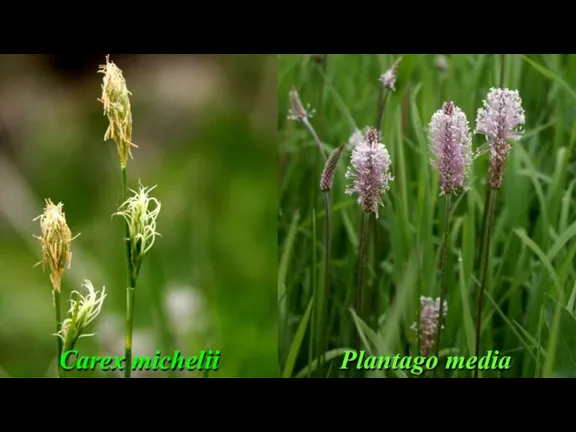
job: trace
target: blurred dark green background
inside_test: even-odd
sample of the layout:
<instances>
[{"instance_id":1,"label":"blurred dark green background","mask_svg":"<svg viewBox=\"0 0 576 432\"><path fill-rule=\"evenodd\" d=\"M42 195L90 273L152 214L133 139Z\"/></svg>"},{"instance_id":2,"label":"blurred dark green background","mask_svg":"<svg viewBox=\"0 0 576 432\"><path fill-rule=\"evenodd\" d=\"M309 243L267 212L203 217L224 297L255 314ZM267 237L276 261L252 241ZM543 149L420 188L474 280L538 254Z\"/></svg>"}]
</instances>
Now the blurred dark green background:
<instances>
[{"instance_id":1,"label":"blurred dark green background","mask_svg":"<svg viewBox=\"0 0 576 432\"><path fill-rule=\"evenodd\" d=\"M275 280L277 276L276 185L271 181L276 171L276 57L264 55L110 55L123 72L132 95L133 140L138 146L128 164L129 187L158 185L152 194L163 203L157 226L161 236L145 259L136 294L134 355L153 355L156 348L171 354L175 348L190 356L205 348L221 350L220 370L209 377L261 377L278 375ZM21 377L55 376L55 344L53 312L48 274L33 265L40 260L39 223L31 220L43 211L45 198L62 203L72 234L82 233L72 244L72 268L64 273L62 301L66 311L69 292L88 278L98 290L105 284L108 294L102 313L89 328L97 334L78 343L81 354L123 355L126 263L121 219L110 218L119 203L120 171L115 143L102 141L108 124L100 102L102 75L96 72L105 61L105 54L77 55L0 55L0 376ZM98 372L77 372L72 376L101 376ZM165 372L134 374L134 376L168 376ZM183 372L179 376L201 376L196 372Z\"/></svg>"}]
</instances>

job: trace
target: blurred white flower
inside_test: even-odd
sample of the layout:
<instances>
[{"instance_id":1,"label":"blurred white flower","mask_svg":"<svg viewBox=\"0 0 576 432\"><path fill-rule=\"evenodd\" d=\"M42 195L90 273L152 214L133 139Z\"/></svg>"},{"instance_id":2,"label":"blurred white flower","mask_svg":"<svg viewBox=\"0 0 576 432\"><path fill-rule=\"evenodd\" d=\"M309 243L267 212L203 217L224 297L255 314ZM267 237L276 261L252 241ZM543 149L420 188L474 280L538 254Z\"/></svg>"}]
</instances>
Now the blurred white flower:
<instances>
[{"instance_id":1,"label":"blurred white flower","mask_svg":"<svg viewBox=\"0 0 576 432\"><path fill-rule=\"evenodd\" d=\"M207 328L206 300L202 292L193 287L185 285L176 285L169 288L164 300L165 307L168 313L170 322L173 329L180 334L185 334L189 332L204 333Z\"/></svg>"}]
</instances>

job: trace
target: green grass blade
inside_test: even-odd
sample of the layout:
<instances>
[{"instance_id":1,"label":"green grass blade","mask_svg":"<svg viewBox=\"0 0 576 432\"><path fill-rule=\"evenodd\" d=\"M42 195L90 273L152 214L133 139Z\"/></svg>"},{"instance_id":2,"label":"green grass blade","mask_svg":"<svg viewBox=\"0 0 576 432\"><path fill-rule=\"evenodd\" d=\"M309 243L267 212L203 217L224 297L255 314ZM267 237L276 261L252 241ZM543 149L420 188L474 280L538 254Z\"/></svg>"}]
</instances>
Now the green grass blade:
<instances>
[{"instance_id":1,"label":"green grass blade","mask_svg":"<svg viewBox=\"0 0 576 432\"><path fill-rule=\"evenodd\" d=\"M388 356L392 357L395 355L386 345L383 339L371 329L367 325L363 320L358 317L353 308L349 308L358 332L362 340L370 354L374 355L369 342L371 342L375 349L378 356ZM406 374L402 370L398 369L394 371L398 378L407 378Z\"/></svg>"},{"instance_id":2,"label":"green grass blade","mask_svg":"<svg viewBox=\"0 0 576 432\"><path fill-rule=\"evenodd\" d=\"M526 56L522 54L522 58L536 70L544 76L549 79L557 83L563 87L568 93L572 98L576 99L576 93L570 86L570 85L554 72L547 68L532 60Z\"/></svg>"},{"instance_id":3,"label":"green grass blade","mask_svg":"<svg viewBox=\"0 0 576 432\"><path fill-rule=\"evenodd\" d=\"M296 360L302 344L310 318L314 302L312 298L309 304L297 330L290 349L286 362L283 373L283 378L291 378L296 361Z\"/></svg>"},{"instance_id":4,"label":"green grass blade","mask_svg":"<svg viewBox=\"0 0 576 432\"><path fill-rule=\"evenodd\" d=\"M543 376L549 377L576 378L576 317L565 308L561 304L546 293L544 301L545 320L549 333L549 340L547 349L548 355L545 362Z\"/></svg>"},{"instance_id":5,"label":"green grass blade","mask_svg":"<svg viewBox=\"0 0 576 432\"><path fill-rule=\"evenodd\" d=\"M545 269L547 270L551 278L554 283L557 292L560 292L561 288L556 272L553 267L550 261L546 255L538 245L531 239L527 235L524 229L515 229L514 231L517 235L524 243L527 247L531 249L534 253L540 260Z\"/></svg>"},{"instance_id":6,"label":"green grass blade","mask_svg":"<svg viewBox=\"0 0 576 432\"><path fill-rule=\"evenodd\" d=\"M337 358L344 355L348 351L353 350L350 348L347 349L343 348L339 348L328 351L324 354L325 361L328 362ZM306 367L296 374L295 378L304 378L310 373L314 372L319 365L320 356L312 361L310 369L306 365Z\"/></svg>"},{"instance_id":7,"label":"green grass blade","mask_svg":"<svg viewBox=\"0 0 576 432\"><path fill-rule=\"evenodd\" d=\"M504 313L490 294L489 292L485 291L485 295L491 303L495 309L501 317L506 323L517 337L523 346L532 357L534 359L536 359L532 351L532 348L528 345L515 326Z\"/></svg>"},{"instance_id":8,"label":"green grass blade","mask_svg":"<svg viewBox=\"0 0 576 432\"><path fill-rule=\"evenodd\" d=\"M468 351L471 356L474 352L475 338L474 325L472 317L472 312L470 308L469 297L465 279L464 263L459 250L459 283L462 308L462 315L464 331Z\"/></svg>"}]
</instances>

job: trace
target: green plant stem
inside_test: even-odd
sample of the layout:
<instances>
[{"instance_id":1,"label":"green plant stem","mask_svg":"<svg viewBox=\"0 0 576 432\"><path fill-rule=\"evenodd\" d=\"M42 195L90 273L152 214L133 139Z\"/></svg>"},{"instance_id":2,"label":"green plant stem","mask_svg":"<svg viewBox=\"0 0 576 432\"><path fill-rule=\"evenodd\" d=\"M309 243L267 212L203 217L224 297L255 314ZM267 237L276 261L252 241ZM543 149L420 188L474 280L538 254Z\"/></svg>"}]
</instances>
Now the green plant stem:
<instances>
[{"instance_id":1,"label":"green plant stem","mask_svg":"<svg viewBox=\"0 0 576 432\"><path fill-rule=\"evenodd\" d=\"M358 247L358 258L357 279L357 283L355 299L355 304L356 314L360 319L364 320L363 315L363 291L364 275L366 256L366 249L368 234L370 223L369 212L363 212L361 220L360 235L360 239ZM362 377L362 372L354 368L350 370L350 377ZM362 341L359 333L356 330L356 344L357 350L361 350Z\"/></svg>"},{"instance_id":2,"label":"green plant stem","mask_svg":"<svg viewBox=\"0 0 576 432\"><path fill-rule=\"evenodd\" d=\"M358 271L356 295L356 310L357 316L363 319L363 288L365 264L365 254L370 220L369 217L370 213L364 213L362 222L361 235L359 244L358 259Z\"/></svg>"},{"instance_id":3,"label":"green plant stem","mask_svg":"<svg viewBox=\"0 0 576 432\"><path fill-rule=\"evenodd\" d=\"M489 208L490 193L491 189L489 184L487 184L486 193L485 191L484 208L481 229L479 232L481 236L480 241L480 254L477 259L476 263L476 267L479 267L482 262L484 258L483 254L485 250L485 243L484 245L486 227L487 223Z\"/></svg>"},{"instance_id":4,"label":"green plant stem","mask_svg":"<svg viewBox=\"0 0 576 432\"><path fill-rule=\"evenodd\" d=\"M490 196L491 187L487 184L485 195L484 204L484 212L480 234L485 232L488 215L488 208ZM504 88L505 82L505 66L506 54L500 54L500 88ZM482 253L485 249L484 241L484 237L482 237L481 242L482 242L480 251L481 249ZM484 257L481 254L477 262L477 266L481 263Z\"/></svg>"},{"instance_id":5,"label":"green plant stem","mask_svg":"<svg viewBox=\"0 0 576 432\"><path fill-rule=\"evenodd\" d=\"M328 54L323 54L323 55L320 61L321 65L322 78L320 83L319 90L319 102L318 106L320 110L322 110L324 98L325 79L326 75L327 68Z\"/></svg>"},{"instance_id":6,"label":"green plant stem","mask_svg":"<svg viewBox=\"0 0 576 432\"><path fill-rule=\"evenodd\" d=\"M377 110L376 127L382 132L382 124L385 106L389 95L389 89L380 86L379 91L378 106Z\"/></svg>"},{"instance_id":7,"label":"green plant stem","mask_svg":"<svg viewBox=\"0 0 576 432\"><path fill-rule=\"evenodd\" d=\"M480 342L482 323L483 298L486 285L490 253L491 235L494 219L495 199L496 201L497 190L491 188L490 193L487 224L484 236L484 240L483 244L485 249L482 254L483 260L481 279L478 296L477 306L476 327L475 355L478 359L480 350ZM474 368L474 378L478 378L478 368Z\"/></svg>"},{"instance_id":8,"label":"green plant stem","mask_svg":"<svg viewBox=\"0 0 576 432\"><path fill-rule=\"evenodd\" d=\"M133 322L133 317L135 294L135 286L127 288L126 317L125 344L125 361L124 378L131 378L132 360L132 344Z\"/></svg>"},{"instance_id":9,"label":"green plant stem","mask_svg":"<svg viewBox=\"0 0 576 432\"><path fill-rule=\"evenodd\" d=\"M506 54L500 54L500 87L503 88L504 88L505 75L505 66Z\"/></svg>"},{"instance_id":10,"label":"green plant stem","mask_svg":"<svg viewBox=\"0 0 576 432\"><path fill-rule=\"evenodd\" d=\"M440 347L441 334L444 324L444 302L446 295L446 267L448 251L448 245L451 211L451 195L446 195L445 200L445 224L442 248L442 254L440 268L441 279L440 286L440 300L438 324L436 335L436 344L435 355L438 359ZM439 371L437 367L435 371Z\"/></svg>"},{"instance_id":11,"label":"green plant stem","mask_svg":"<svg viewBox=\"0 0 576 432\"><path fill-rule=\"evenodd\" d=\"M55 290L54 288L53 293L54 307L55 311L56 329L56 334L59 334L61 327L61 315L60 294L60 290ZM63 378L64 376L63 371L60 364L62 354L63 346L63 342L61 338L57 336L56 338L57 340L57 370L58 378Z\"/></svg>"},{"instance_id":12,"label":"green plant stem","mask_svg":"<svg viewBox=\"0 0 576 432\"><path fill-rule=\"evenodd\" d=\"M372 247L374 272L374 281L371 293L370 309L370 313L373 318L373 323L375 330L378 326L379 306L380 295L379 294L380 269L379 226L378 220L374 218L373 221L373 230L372 235L373 243Z\"/></svg>"},{"instance_id":13,"label":"green plant stem","mask_svg":"<svg viewBox=\"0 0 576 432\"><path fill-rule=\"evenodd\" d=\"M321 329L322 352L320 362L320 370L324 372L325 354L328 349L328 335L329 333L327 316L330 278L331 241L330 207L330 202L329 191L324 192L325 214L325 252L324 275L324 294L322 310Z\"/></svg>"},{"instance_id":14,"label":"green plant stem","mask_svg":"<svg viewBox=\"0 0 576 432\"><path fill-rule=\"evenodd\" d=\"M380 278L379 253L378 241L379 227L378 221L374 218L373 247L374 271L375 277L373 291L373 299L372 308L375 313L375 325L378 326L378 308L379 292L378 290ZM389 94L389 89L380 85L379 90L376 121L375 127L379 129L381 136L383 133L383 118L386 104Z\"/></svg>"},{"instance_id":15,"label":"green plant stem","mask_svg":"<svg viewBox=\"0 0 576 432\"><path fill-rule=\"evenodd\" d=\"M127 291L126 314L125 341L125 361L124 378L131 378L132 358L132 343L133 321L133 315L135 291L135 272L132 265L131 253L130 234L128 222L125 220L125 239L128 269L128 274L127 278L128 282ZM122 179L122 202L126 201L128 192L127 183L127 177L126 166L121 167Z\"/></svg>"},{"instance_id":16,"label":"green plant stem","mask_svg":"<svg viewBox=\"0 0 576 432\"><path fill-rule=\"evenodd\" d=\"M317 245L316 241L317 237L316 224L316 215L315 208L312 208L312 260L311 274L313 307L311 311L308 351L308 378L312 378L312 363L318 354L319 342L319 335L318 331L320 315L319 289L318 285L316 269L317 257Z\"/></svg>"},{"instance_id":17,"label":"green plant stem","mask_svg":"<svg viewBox=\"0 0 576 432\"><path fill-rule=\"evenodd\" d=\"M310 133L311 133L316 144L319 152L322 157L324 162L328 161L327 160L327 156L324 151L322 144L315 130L307 118L301 121L303 122L308 129Z\"/></svg>"}]
</instances>

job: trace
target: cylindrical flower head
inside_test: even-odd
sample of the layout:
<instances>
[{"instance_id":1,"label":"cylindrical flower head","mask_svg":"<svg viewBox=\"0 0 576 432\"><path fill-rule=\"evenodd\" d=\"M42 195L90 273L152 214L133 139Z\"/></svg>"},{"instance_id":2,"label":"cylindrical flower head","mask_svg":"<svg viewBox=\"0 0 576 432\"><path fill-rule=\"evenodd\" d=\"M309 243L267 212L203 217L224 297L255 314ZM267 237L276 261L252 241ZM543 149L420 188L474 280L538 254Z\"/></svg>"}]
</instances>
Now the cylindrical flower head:
<instances>
[{"instance_id":1,"label":"cylindrical flower head","mask_svg":"<svg viewBox=\"0 0 576 432\"><path fill-rule=\"evenodd\" d=\"M73 348L77 340L83 337L93 336L90 334L86 334L85 329L100 313L106 295L104 286L101 292L95 291L93 285L89 280L85 280L83 286L89 291L85 297L76 291L72 291L70 301L70 307L67 318L63 321L61 330L56 336L61 338L64 343L64 351L69 350Z\"/></svg>"},{"instance_id":2,"label":"cylindrical flower head","mask_svg":"<svg viewBox=\"0 0 576 432\"><path fill-rule=\"evenodd\" d=\"M322 192L327 192L331 190L333 182L336 167L339 160L341 154L344 148L344 144L340 145L340 146L333 150L325 165L321 175L320 184L320 188Z\"/></svg>"},{"instance_id":3,"label":"cylindrical flower head","mask_svg":"<svg viewBox=\"0 0 576 432\"><path fill-rule=\"evenodd\" d=\"M429 127L429 146L434 157L431 161L432 166L439 170L439 175L441 195L454 193L468 187L467 182L470 166L472 162L471 135L467 119L463 111L451 102L445 102L442 109L437 111L432 117Z\"/></svg>"},{"instance_id":4,"label":"cylindrical flower head","mask_svg":"<svg viewBox=\"0 0 576 432\"><path fill-rule=\"evenodd\" d=\"M155 198L149 196L149 193L157 186L147 188L140 185L139 191L131 191L134 195L126 200L120 207L116 215L122 216L127 222L129 230L129 238L125 240L130 241L130 257L134 279L138 274L143 257L150 249L154 243L156 236L159 235L156 231L156 220L161 208L160 202Z\"/></svg>"},{"instance_id":5,"label":"cylindrical flower head","mask_svg":"<svg viewBox=\"0 0 576 432\"><path fill-rule=\"evenodd\" d=\"M390 90L395 91L395 83L397 76L399 65L403 57L399 57L395 62L392 67L380 76L380 80L384 87Z\"/></svg>"},{"instance_id":6,"label":"cylindrical flower head","mask_svg":"<svg viewBox=\"0 0 576 432\"><path fill-rule=\"evenodd\" d=\"M492 88L483 102L483 108L478 109L476 123L476 133L484 134L487 138L490 147L489 170L489 181L492 188L497 189L501 186L506 161L510 148L509 141L517 141L522 137L525 120L525 113L522 105L522 101L517 90L501 89Z\"/></svg>"},{"instance_id":7,"label":"cylindrical flower head","mask_svg":"<svg viewBox=\"0 0 576 432\"><path fill-rule=\"evenodd\" d=\"M50 279L55 291L60 292L61 278L64 271L68 266L69 269L71 257L70 246L72 239L71 232L67 224L64 212L62 210L63 204L54 205L50 199L47 199L45 208L43 213L33 220L40 220L41 230L41 236L37 237L40 241L42 248L42 264L45 269L47 265L50 272Z\"/></svg>"},{"instance_id":8,"label":"cylindrical flower head","mask_svg":"<svg viewBox=\"0 0 576 432\"><path fill-rule=\"evenodd\" d=\"M303 121L311 117L314 111L309 109L308 111L305 109L301 101L298 93L296 89L292 87L289 93L289 95L291 106L288 113L288 119L293 120L298 120Z\"/></svg>"},{"instance_id":9,"label":"cylindrical flower head","mask_svg":"<svg viewBox=\"0 0 576 432\"><path fill-rule=\"evenodd\" d=\"M104 109L104 114L108 116L109 126L105 134L104 141L111 139L115 141L119 155L121 167L126 168L127 159L132 157L131 151L131 147L137 147L132 141L132 119L131 106L129 96L132 94L128 91L122 71L113 63L109 61L109 56L106 56L106 65L101 65L98 72L104 74L102 86L102 97L98 100L103 103Z\"/></svg>"},{"instance_id":10,"label":"cylindrical flower head","mask_svg":"<svg viewBox=\"0 0 576 432\"><path fill-rule=\"evenodd\" d=\"M379 215L379 207L383 205L382 200L382 194L389 189L389 184L393 179L390 173L391 160L388 152L384 144L380 143L380 137L377 129L370 127L365 133L363 140L358 143L352 151L351 164L346 173L346 178L352 179L353 183L347 188L346 193L351 194L358 194L358 199L357 201L365 212L373 212L377 219Z\"/></svg>"},{"instance_id":11,"label":"cylindrical flower head","mask_svg":"<svg viewBox=\"0 0 576 432\"><path fill-rule=\"evenodd\" d=\"M423 356L427 356L430 354L435 343L438 327L440 308L440 299L436 298L435 300L430 297L420 296L420 312L419 323L414 322L410 328L418 334L420 334L420 354ZM448 304L444 300L443 313L444 318L446 316L448 309Z\"/></svg>"}]
</instances>

